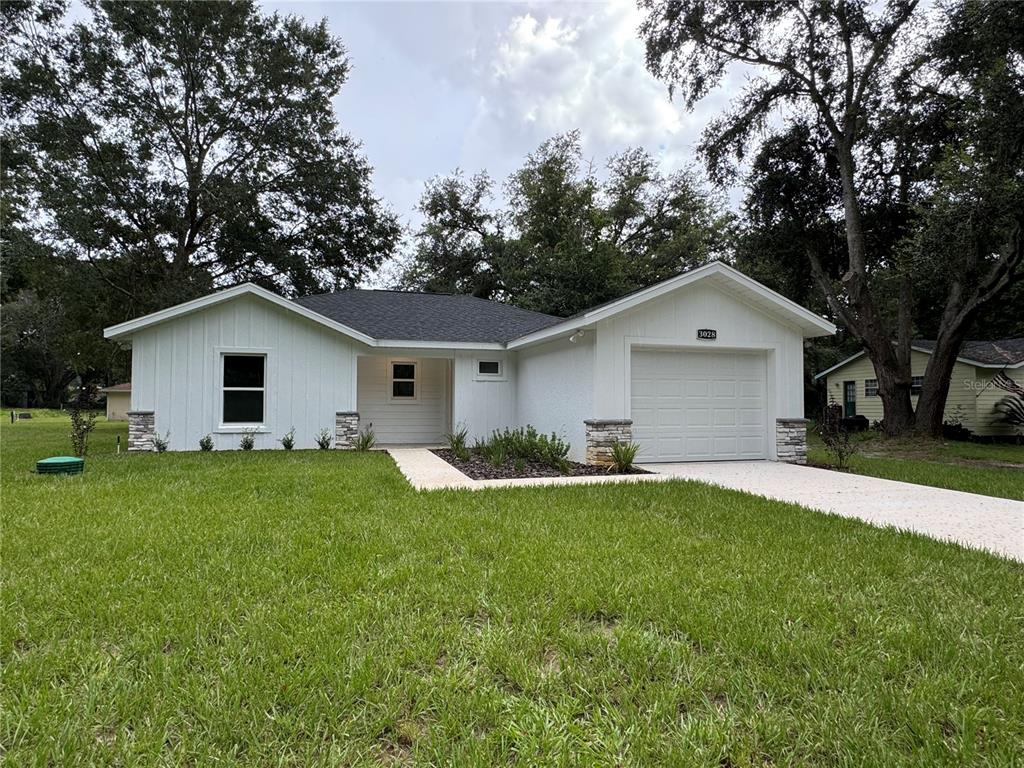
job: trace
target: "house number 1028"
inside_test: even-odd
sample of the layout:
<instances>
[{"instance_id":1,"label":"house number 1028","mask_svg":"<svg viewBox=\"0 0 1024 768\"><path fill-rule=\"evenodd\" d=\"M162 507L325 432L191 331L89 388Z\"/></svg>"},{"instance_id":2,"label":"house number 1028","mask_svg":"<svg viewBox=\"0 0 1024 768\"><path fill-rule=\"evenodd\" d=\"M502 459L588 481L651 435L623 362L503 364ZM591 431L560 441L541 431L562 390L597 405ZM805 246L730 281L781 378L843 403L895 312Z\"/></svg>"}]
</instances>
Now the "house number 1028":
<instances>
[{"instance_id":1,"label":"house number 1028","mask_svg":"<svg viewBox=\"0 0 1024 768\"><path fill-rule=\"evenodd\" d=\"M717 338L717 330L713 329L697 329L697 339L704 340L713 340Z\"/></svg>"}]
</instances>

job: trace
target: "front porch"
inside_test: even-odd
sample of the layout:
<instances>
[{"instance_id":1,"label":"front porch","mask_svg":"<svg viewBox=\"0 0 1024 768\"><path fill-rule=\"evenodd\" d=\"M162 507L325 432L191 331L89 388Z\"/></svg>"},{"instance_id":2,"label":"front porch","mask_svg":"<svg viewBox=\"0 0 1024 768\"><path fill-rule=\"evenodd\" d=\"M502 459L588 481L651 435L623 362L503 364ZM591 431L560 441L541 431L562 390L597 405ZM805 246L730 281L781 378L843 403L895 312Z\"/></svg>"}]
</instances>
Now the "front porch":
<instances>
[{"instance_id":1,"label":"front porch","mask_svg":"<svg viewBox=\"0 0 1024 768\"><path fill-rule=\"evenodd\" d=\"M357 363L356 408L360 430L373 430L378 446L435 446L443 444L452 427L452 359L441 357L402 355L367 355L359 357Z\"/></svg>"}]
</instances>

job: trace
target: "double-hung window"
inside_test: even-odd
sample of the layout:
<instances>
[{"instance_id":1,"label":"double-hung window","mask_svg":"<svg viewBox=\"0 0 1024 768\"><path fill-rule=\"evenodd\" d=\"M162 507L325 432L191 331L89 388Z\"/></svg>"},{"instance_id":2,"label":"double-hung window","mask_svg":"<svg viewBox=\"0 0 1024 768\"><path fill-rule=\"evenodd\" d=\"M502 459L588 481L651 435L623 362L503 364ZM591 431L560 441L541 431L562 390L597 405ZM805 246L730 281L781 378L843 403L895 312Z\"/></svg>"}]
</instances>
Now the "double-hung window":
<instances>
[{"instance_id":1,"label":"double-hung window","mask_svg":"<svg viewBox=\"0 0 1024 768\"><path fill-rule=\"evenodd\" d=\"M877 379L865 379L865 397L878 397L878 383Z\"/></svg>"},{"instance_id":2,"label":"double-hung window","mask_svg":"<svg viewBox=\"0 0 1024 768\"><path fill-rule=\"evenodd\" d=\"M415 400L417 395L416 389L417 385L416 373L417 364L412 361L394 361L390 363L391 375L391 398L397 400Z\"/></svg>"},{"instance_id":3,"label":"double-hung window","mask_svg":"<svg viewBox=\"0 0 1024 768\"><path fill-rule=\"evenodd\" d=\"M266 394L266 356L261 354L224 354L222 358L223 362L222 381L222 423L226 425L262 425L265 420Z\"/></svg>"},{"instance_id":4,"label":"double-hung window","mask_svg":"<svg viewBox=\"0 0 1024 768\"><path fill-rule=\"evenodd\" d=\"M912 376L910 392L911 396L918 396L922 393L924 376Z\"/></svg>"}]
</instances>

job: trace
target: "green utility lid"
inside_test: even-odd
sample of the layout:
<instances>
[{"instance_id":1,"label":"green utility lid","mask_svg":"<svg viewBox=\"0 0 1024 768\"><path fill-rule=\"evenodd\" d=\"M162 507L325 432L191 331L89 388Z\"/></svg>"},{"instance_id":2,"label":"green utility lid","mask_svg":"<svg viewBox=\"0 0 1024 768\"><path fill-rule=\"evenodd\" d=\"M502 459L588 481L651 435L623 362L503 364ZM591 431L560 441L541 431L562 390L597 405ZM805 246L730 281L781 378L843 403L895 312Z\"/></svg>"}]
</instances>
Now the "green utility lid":
<instances>
[{"instance_id":1,"label":"green utility lid","mask_svg":"<svg viewBox=\"0 0 1024 768\"><path fill-rule=\"evenodd\" d=\"M84 470L84 460L76 457L58 456L38 461L36 465L36 471L40 474L81 474Z\"/></svg>"}]
</instances>

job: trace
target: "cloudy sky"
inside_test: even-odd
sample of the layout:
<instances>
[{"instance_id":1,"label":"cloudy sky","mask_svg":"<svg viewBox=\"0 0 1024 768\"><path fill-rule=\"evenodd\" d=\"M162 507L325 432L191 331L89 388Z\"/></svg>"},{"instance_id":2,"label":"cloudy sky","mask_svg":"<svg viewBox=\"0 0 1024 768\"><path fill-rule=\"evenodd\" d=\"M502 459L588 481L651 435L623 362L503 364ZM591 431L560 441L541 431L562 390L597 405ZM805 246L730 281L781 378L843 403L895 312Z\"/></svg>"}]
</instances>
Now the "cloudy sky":
<instances>
[{"instance_id":1,"label":"cloudy sky","mask_svg":"<svg viewBox=\"0 0 1024 768\"><path fill-rule=\"evenodd\" d=\"M331 30L347 44L353 68L336 104L342 127L364 143L364 151L375 168L375 187L408 224L417 225L416 207L425 179L460 168L472 173L484 169L501 181L543 140L557 133L579 128L587 156L601 163L611 154L630 146L643 146L656 155L669 170L694 163L693 148L708 117L722 107L727 97L723 92L707 98L691 115L669 100L666 87L645 72L643 46L636 31L642 17L633 3L495 3L423 2L419 3L265 2L265 8L317 20L325 17Z\"/></svg>"}]
</instances>

